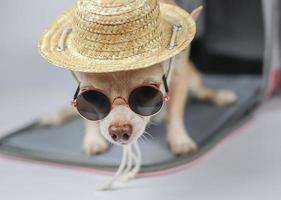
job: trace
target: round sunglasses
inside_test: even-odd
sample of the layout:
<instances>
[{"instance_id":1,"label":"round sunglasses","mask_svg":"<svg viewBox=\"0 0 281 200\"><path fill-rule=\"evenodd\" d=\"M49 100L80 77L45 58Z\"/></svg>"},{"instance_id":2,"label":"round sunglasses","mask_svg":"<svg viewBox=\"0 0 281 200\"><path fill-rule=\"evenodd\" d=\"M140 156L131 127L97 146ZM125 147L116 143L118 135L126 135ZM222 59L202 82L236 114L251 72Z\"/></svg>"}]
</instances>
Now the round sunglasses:
<instances>
[{"instance_id":1,"label":"round sunglasses","mask_svg":"<svg viewBox=\"0 0 281 200\"><path fill-rule=\"evenodd\" d=\"M76 108L79 114L84 118L91 121L98 121L103 119L109 114L113 107L116 100L120 99L120 100L124 101L127 106L135 113L141 116L151 116L156 114L160 111L166 101L167 102L169 99L167 82L165 76L163 76L163 80L166 92L165 96L160 89L160 85L148 84L143 84L138 86L131 90L129 94L127 100L121 96L117 97L112 100L104 91L94 88L80 89L80 84L75 93L74 97L72 101L72 105Z\"/></svg>"}]
</instances>

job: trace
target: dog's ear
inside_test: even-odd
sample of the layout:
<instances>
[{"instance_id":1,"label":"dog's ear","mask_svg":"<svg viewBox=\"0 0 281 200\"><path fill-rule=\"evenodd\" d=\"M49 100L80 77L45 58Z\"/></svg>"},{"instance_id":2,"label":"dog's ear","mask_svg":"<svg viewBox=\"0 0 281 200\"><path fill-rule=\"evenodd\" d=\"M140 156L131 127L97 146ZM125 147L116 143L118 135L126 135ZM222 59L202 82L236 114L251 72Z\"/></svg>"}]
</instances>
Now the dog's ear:
<instances>
[{"instance_id":1,"label":"dog's ear","mask_svg":"<svg viewBox=\"0 0 281 200\"><path fill-rule=\"evenodd\" d=\"M203 9L203 6L199 6L199 7L193 10L191 14L192 18L196 21L200 15Z\"/></svg>"}]
</instances>

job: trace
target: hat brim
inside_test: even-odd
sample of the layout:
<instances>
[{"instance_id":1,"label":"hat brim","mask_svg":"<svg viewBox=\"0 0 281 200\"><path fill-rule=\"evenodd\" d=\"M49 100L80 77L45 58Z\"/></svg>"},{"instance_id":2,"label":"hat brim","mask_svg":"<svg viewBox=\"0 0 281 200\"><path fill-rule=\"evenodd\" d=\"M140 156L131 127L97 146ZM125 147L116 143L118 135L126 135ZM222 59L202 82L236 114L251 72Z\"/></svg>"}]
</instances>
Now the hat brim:
<instances>
[{"instance_id":1,"label":"hat brim","mask_svg":"<svg viewBox=\"0 0 281 200\"><path fill-rule=\"evenodd\" d=\"M67 48L63 51L58 51L57 48L61 35L65 29L71 27L74 11L74 7L65 13L57 20L44 32L39 44L39 50L42 56L50 63L63 68L74 71L99 73L123 71L145 68L164 61L176 55L189 46L194 37L196 30L196 26L194 21L190 14L189 14L184 10L176 6L170 5L171 4L160 3L160 7L163 29L163 38L161 42L161 47L157 51L145 53L120 59L104 59L106 60L92 58L79 54L73 46L71 41L68 36L65 41ZM182 29L178 32L177 39L177 46L172 49L168 48L171 38L173 24L182 24Z\"/></svg>"}]
</instances>

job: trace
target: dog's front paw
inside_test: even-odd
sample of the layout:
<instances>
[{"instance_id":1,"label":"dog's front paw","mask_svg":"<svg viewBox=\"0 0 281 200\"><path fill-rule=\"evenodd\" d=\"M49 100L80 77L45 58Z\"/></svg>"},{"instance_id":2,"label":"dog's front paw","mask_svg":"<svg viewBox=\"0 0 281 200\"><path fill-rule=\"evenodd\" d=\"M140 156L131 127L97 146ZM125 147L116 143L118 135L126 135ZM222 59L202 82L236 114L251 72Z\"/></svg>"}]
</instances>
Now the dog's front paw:
<instances>
[{"instance_id":1,"label":"dog's front paw","mask_svg":"<svg viewBox=\"0 0 281 200\"><path fill-rule=\"evenodd\" d=\"M226 106L230 105L234 103L238 100L238 97L236 93L231 91L225 90L219 90L216 95L214 101L215 104L219 106Z\"/></svg>"},{"instance_id":2,"label":"dog's front paw","mask_svg":"<svg viewBox=\"0 0 281 200\"><path fill-rule=\"evenodd\" d=\"M106 140L101 136L94 136L90 137L85 137L83 145L83 150L86 155L90 156L100 154L106 151L108 147L108 144Z\"/></svg>"},{"instance_id":3,"label":"dog's front paw","mask_svg":"<svg viewBox=\"0 0 281 200\"><path fill-rule=\"evenodd\" d=\"M170 130L167 136L167 141L170 148L173 154L178 156L186 154L193 152L197 150L197 146L193 140L189 137L184 128L175 128Z\"/></svg>"},{"instance_id":4,"label":"dog's front paw","mask_svg":"<svg viewBox=\"0 0 281 200\"><path fill-rule=\"evenodd\" d=\"M54 113L54 114L44 117L39 120L39 125L49 127L56 127L62 125L64 122L65 121L63 116L59 113Z\"/></svg>"}]
</instances>

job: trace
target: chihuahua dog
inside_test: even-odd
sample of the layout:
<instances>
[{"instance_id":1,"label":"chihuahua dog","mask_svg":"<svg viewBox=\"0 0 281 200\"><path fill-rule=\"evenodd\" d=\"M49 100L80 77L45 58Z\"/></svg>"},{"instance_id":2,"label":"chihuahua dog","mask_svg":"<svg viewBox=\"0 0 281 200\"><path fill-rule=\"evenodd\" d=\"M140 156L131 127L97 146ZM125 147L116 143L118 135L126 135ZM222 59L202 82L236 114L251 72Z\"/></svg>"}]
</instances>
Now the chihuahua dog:
<instances>
[{"instance_id":1,"label":"chihuahua dog","mask_svg":"<svg viewBox=\"0 0 281 200\"><path fill-rule=\"evenodd\" d=\"M93 155L102 153L106 151L108 147L108 142L120 145L134 143L145 131L146 127L151 120L151 116L141 116L132 111L125 103L131 89L137 86L145 84L158 85L163 85L162 77L166 72L168 61L143 69L122 72L102 73L89 73L75 72L75 75L81 84L80 89L94 87L102 91L106 91L108 96L112 99L114 99L112 108L109 114L103 119L97 122L85 120L85 135L83 145L84 152L88 155ZM187 154L196 150L197 146L189 135L184 123L184 112L187 99L190 95L202 101L207 101L215 104L218 106L226 106L233 103L237 100L237 96L233 91L219 90L213 90L205 86L201 76L192 62L188 59L189 49L186 49L175 57L173 69L172 67L168 80L170 99L167 104L166 114L166 128L167 132L166 136L167 142L173 154L178 155ZM41 120L41 124L48 125L59 125L75 114L74 110L68 109L45 118ZM190 14L196 21L203 7L199 7ZM175 0L161 0L166 3L176 4Z\"/></svg>"}]
</instances>

